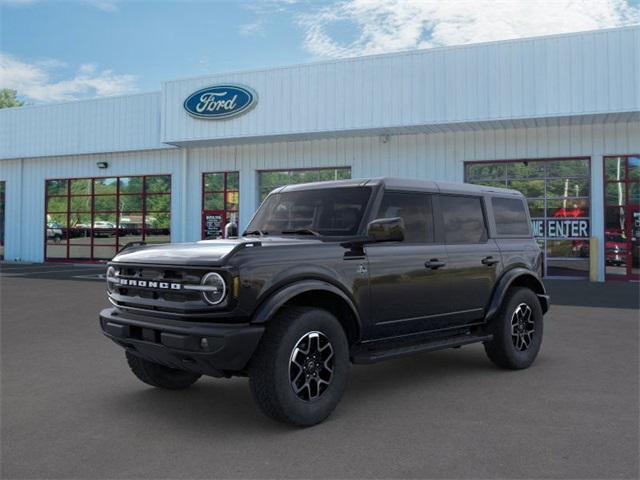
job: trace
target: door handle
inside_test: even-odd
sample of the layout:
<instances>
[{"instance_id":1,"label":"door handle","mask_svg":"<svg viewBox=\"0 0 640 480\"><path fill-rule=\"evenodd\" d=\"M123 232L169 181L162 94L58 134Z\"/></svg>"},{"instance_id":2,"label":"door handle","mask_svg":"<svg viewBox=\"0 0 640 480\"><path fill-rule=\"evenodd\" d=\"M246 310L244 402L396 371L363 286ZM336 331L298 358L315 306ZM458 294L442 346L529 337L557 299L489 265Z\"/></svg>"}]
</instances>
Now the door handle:
<instances>
[{"instance_id":1,"label":"door handle","mask_svg":"<svg viewBox=\"0 0 640 480\"><path fill-rule=\"evenodd\" d=\"M492 256L486 256L488 257L484 257L481 261L482 264L489 266L495 265L496 264L500 261Z\"/></svg>"},{"instance_id":2,"label":"door handle","mask_svg":"<svg viewBox=\"0 0 640 480\"><path fill-rule=\"evenodd\" d=\"M431 259L425 262L425 267L434 270L443 267L447 264L446 263L437 259Z\"/></svg>"}]
</instances>

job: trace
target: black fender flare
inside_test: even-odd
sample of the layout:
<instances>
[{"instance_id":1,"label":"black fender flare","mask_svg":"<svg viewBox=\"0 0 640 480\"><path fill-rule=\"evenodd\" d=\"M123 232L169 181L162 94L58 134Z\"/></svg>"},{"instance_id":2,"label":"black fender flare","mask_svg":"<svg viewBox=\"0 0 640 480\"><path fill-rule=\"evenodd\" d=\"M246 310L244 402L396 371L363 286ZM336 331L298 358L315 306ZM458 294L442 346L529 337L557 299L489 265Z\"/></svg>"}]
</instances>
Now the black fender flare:
<instances>
[{"instance_id":1,"label":"black fender flare","mask_svg":"<svg viewBox=\"0 0 640 480\"><path fill-rule=\"evenodd\" d=\"M251 323L256 324L262 324L269 321L283 305L293 298L301 294L312 291L322 291L337 295L347 304L353 315L357 324L358 334L361 334L362 328L360 316L354 303L345 292L333 284L323 280L312 279L298 281L282 287L269 295L267 299L262 302L253 315Z\"/></svg>"},{"instance_id":2,"label":"black fender flare","mask_svg":"<svg viewBox=\"0 0 640 480\"><path fill-rule=\"evenodd\" d=\"M499 310L505 295L510 286L518 279L522 280L525 276L527 281L539 299L543 312L546 313L549 309L550 304L549 300L550 298L546 291L544 285L538 275L534 272L528 269L517 267L507 271L500 277L494 290L491 299L485 315L485 320L490 320Z\"/></svg>"}]
</instances>

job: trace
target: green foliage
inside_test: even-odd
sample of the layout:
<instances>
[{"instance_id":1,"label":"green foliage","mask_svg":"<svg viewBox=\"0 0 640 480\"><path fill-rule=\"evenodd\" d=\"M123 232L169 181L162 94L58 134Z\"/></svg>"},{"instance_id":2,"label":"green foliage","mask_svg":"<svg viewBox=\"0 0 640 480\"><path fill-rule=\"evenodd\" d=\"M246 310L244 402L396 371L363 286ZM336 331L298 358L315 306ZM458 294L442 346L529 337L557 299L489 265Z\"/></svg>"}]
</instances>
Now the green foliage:
<instances>
[{"instance_id":1,"label":"green foliage","mask_svg":"<svg viewBox=\"0 0 640 480\"><path fill-rule=\"evenodd\" d=\"M3 88L5 89L0 89L0 108L6 108L19 107L24 105L24 102L17 99L17 94L16 90L9 89Z\"/></svg>"}]
</instances>

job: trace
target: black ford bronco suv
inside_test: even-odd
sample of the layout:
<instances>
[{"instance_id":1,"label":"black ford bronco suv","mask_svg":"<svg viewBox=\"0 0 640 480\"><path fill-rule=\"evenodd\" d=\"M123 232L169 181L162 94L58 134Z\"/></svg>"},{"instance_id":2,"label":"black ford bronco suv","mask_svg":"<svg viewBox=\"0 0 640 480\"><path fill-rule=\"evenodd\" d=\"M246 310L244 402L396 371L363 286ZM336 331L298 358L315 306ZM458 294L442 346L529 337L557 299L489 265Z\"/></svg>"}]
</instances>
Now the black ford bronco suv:
<instances>
[{"instance_id":1,"label":"black ford bronco suv","mask_svg":"<svg viewBox=\"0 0 640 480\"><path fill-rule=\"evenodd\" d=\"M284 186L273 191L262 204L241 237L184 244L132 246L121 251L107 266L108 297L113 306L99 313L103 333L125 349L129 367L140 380L155 387L178 390L191 386L202 374L215 377L248 376L251 390L260 408L271 418L302 426L317 424L333 411L345 388L350 363L370 363L406 355L482 342L489 359L501 368L522 369L532 364L542 343L543 317L550 305L541 278L541 253L531 231L527 202L519 192L498 188L390 178L380 178Z\"/></svg>"}]
</instances>

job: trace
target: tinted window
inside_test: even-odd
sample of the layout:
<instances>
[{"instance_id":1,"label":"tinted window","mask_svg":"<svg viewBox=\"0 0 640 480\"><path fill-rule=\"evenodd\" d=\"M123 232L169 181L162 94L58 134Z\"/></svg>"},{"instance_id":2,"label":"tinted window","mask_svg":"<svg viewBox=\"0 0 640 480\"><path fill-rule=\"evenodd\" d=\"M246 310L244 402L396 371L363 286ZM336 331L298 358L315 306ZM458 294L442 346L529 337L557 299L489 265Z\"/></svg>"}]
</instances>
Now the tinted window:
<instances>
[{"instance_id":1,"label":"tinted window","mask_svg":"<svg viewBox=\"0 0 640 480\"><path fill-rule=\"evenodd\" d=\"M356 234L371 193L371 187L345 187L343 188L303 190L286 192L271 195L263 202L251 223L246 230L250 232L258 230L267 235L274 235L306 229L310 229L324 236L350 236Z\"/></svg>"},{"instance_id":2,"label":"tinted window","mask_svg":"<svg viewBox=\"0 0 640 480\"><path fill-rule=\"evenodd\" d=\"M384 195L383 200L378 212L377 218L388 218L399 217L403 219L405 226L405 241L411 243L426 243L434 241L433 219L430 195L415 193L401 193L388 191Z\"/></svg>"},{"instance_id":3,"label":"tinted window","mask_svg":"<svg viewBox=\"0 0 640 480\"><path fill-rule=\"evenodd\" d=\"M446 243L482 243L487 241L487 235L483 212L480 198L449 195L444 195L440 197L440 204L444 221Z\"/></svg>"},{"instance_id":4,"label":"tinted window","mask_svg":"<svg viewBox=\"0 0 640 480\"><path fill-rule=\"evenodd\" d=\"M523 201L520 199L498 198L492 198L492 203L496 226L496 230L499 235L529 235L529 226Z\"/></svg>"}]
</instances>

